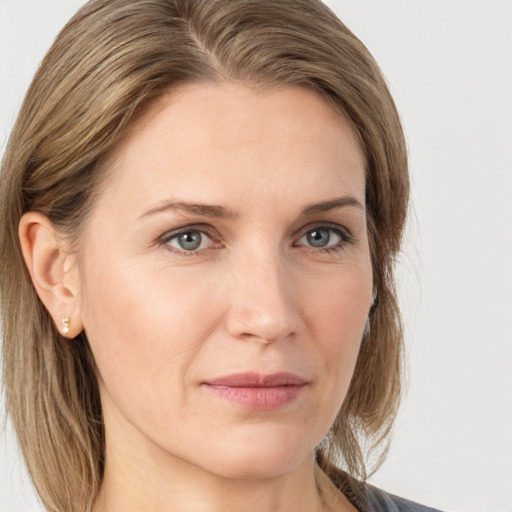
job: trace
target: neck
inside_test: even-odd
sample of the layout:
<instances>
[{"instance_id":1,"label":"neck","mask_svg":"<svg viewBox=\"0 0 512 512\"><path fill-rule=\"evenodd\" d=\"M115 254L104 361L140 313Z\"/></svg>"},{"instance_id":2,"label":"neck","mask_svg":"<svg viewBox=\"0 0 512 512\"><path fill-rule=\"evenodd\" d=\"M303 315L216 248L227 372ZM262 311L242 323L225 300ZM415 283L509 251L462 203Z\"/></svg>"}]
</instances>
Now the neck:
<instances>
[{"instance_id":1,"label":"neck","mask_svg":"<svg viewBox=\"0 0 512 512\"><path fill-rule=\"evenodd\" d=\"M269 478L253 478L235 479L218 476L178 459L171 462L165 469L156 465L154 460L143 465L129 461L107 459L103 484L95 508L95 512L130 512L139 510L166 512L180 510L180 512L192 512L237 510L265 512L320 512L325 509L320 490L316 482L313 457L311 455L289 473Z\"/></svg>"}]
</instances>

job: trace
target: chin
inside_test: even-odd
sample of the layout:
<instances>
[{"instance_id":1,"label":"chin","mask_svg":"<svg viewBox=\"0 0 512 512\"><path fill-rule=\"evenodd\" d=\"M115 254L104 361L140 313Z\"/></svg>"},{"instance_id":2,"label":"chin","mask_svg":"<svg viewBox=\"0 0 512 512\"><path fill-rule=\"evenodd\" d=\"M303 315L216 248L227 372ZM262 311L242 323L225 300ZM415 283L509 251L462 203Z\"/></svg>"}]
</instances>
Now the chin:
<instances>
[{"instance_id":1,"label":"chin","mask_svg":"<svg viewBox=\"0 0 512 512\"><path fill-rule=\"evenodd\" d=\"M231 440L221 453L212 454L210 465L215 473L225 478L234 479L266 479L278 477L290 472L302 463L308 457L313 458L315 443L305 442L303 436L294 439L291 435L271 436L263 434L254 438Z\"/></svg>"}]
</instances>

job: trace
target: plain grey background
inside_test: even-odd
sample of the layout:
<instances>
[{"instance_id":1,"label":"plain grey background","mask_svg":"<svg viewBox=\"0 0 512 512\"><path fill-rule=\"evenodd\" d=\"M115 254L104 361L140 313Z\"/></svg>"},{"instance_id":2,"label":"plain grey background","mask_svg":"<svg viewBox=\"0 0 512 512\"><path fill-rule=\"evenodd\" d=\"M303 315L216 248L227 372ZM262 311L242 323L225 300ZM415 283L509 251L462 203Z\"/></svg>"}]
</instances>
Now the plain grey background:
<instances>
[{"instance_id":1,"label":"plain grey background","mask_svg":"<svg viewBox=\"0 0 512 512\"><path fill-rule=\"evenodd\" d=\"M512 512L512 267L512 0L330 0L326 1L371 50L384 71L401 113L408 139L411 164L413 204L404 254L400 266L400 295L405 317L408 364L408 389L395 430L392 448L388 460L371 481L387 490L446 511L459 512ZM79 0L0 0L0 155L3 150L18 109L36 67L59 30L83 2ZM0 512L28 512L39 508L19 456L9 424L0 435Z\"/></svg>"}]
</instances>

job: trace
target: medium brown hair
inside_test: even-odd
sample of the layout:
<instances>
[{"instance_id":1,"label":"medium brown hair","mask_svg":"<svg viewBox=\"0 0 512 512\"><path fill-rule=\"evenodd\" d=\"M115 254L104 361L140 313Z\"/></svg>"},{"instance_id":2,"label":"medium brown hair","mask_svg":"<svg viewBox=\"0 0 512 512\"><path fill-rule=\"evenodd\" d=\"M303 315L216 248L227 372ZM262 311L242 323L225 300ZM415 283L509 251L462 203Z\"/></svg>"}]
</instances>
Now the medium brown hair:
<instances>
[{"instance_id":1,"label":"medium brown hair","mask_svg":"<svg viewBox=\"0 0 512 512\"><path fill-rule=\"evenodd\" d=\"M393 278L393 264L400 246L407 208L409 187L405 144L399 117L380 70L365 47L320 0L94 0L87 3L63 29L40 66L29 89L7 146L0 177L0 292L3 335L3 373L7 410L12 420L34 484L48 512L91 511L102 480L105 446L101 406L94 363L85 334L70 343L63 340L37 295L23 261L18 235L19 220L26 211L41 211L68 239L76 241L105 173L103 162L133 120L151 101L168 91L187 83L237 81L264 88L295 84L314 90L349 121L359 138L366 157L366 198L369 239L377 303L372 314L370 331L363 341L350 389L328 437L317 449L317 461L335 482L341 466L353 475L366 478L365 459L376 447L385 448L400 397L402 334Z\"/></svg>"}]
</instances>

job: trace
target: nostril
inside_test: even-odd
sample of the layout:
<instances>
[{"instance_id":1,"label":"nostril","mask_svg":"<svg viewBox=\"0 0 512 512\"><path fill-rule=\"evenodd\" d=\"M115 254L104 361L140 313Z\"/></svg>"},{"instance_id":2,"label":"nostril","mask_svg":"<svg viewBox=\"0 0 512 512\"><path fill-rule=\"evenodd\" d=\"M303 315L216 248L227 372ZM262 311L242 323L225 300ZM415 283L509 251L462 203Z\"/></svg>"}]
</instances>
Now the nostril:
<instances>
[{"instance_id":1,"label":"nostril","mask_svg":"<svg viewBox=\"0 0 512 512\"><path fill-rule=\"evenodd\" d=\"M255 335L250 335L252 339L253 338L261 344L264 345L268 345L272 343L272 340L259 336Z\"/></svg>"}]
</instances>

